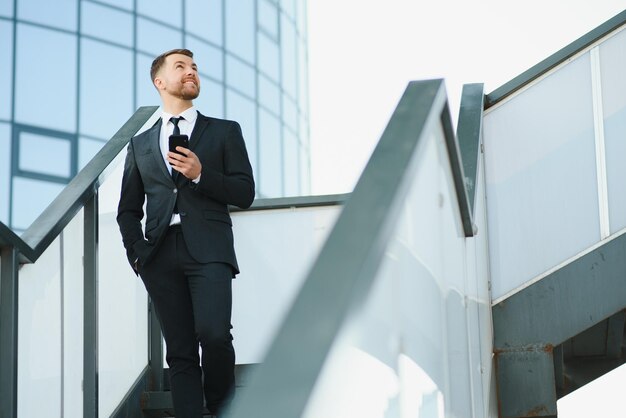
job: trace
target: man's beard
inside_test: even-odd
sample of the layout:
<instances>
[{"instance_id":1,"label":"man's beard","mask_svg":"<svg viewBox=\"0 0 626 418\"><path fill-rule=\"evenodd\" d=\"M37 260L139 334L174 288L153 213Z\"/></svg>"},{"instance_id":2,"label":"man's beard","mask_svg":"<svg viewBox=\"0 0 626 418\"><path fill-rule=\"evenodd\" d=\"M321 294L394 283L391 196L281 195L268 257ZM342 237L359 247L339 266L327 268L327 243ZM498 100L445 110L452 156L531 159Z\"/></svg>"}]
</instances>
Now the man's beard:
<instances>
[{"instance_id":1,"label":"man's beard","mask_svg":"<svg viewBox=\"0 0 626 418\"><path fill-rule=\"evenodd\" d=\"M200 91L200 87L196 85L197 88L192 90L193 89L187 89L183 87L180 92L180 97L185 100L192 100L196 99L199 95Z\"/></svg>"},{"instance_id":2,"label":"man's beard","mask_svg":"<svg viewBox=\"0 0 626 418\"><path fill-rule=\"evenodd\" d=\"M192 100L196 99L199 95L200 91L200 87L199 85L194 83L195 89L189 87L183 83L178 90L176 96L184 100Z\"/></svg>"}]
</instances>

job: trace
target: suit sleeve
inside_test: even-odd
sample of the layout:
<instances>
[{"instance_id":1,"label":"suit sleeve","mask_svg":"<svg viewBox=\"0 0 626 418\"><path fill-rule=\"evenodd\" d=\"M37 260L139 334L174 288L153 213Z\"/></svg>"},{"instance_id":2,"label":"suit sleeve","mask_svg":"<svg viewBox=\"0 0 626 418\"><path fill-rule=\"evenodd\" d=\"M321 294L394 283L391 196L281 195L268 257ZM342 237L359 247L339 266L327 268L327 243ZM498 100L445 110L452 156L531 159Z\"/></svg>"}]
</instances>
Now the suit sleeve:
<instances>
[{"instance_id":1,"label":"suit sleeve","mask_svg":"<svg viewBox=\"0 0 626 418\"><path fill-rule=\"evenodd\" d=\"M223 160L224 166L224 173L208 167L203 167L201 178L198 184L191 186L209 197L227 205L234 205L243 208L247 208L252 204L255 194L255 185L251 166L240 126L237 122L232 122L225 139Z\"/></svg>"},{"instance_id":2,"label":"suit sleeve","mask_svg":"<svg viewBox=\"0 0 626 418\"><path fill-rule=\"evenodd\" d=\"M123 243L127 253L128 260L133 268L136 260L140 259L137 246L145 243L141 222L144 216L143 207L145 196L144 187L142 179L136 164L132 139L127 149L127 153L125 162L119 203L118 205L117 220L122 237Z\"/></svg>"}]
</instances>

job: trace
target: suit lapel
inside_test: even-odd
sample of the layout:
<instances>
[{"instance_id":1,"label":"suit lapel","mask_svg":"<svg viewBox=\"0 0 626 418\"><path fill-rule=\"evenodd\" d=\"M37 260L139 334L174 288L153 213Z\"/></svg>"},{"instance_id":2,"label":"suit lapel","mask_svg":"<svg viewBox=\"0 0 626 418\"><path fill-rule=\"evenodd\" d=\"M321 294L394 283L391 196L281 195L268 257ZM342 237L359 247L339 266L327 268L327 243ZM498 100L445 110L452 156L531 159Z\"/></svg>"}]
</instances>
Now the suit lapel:
<instances>
[{"instance_id":1,"label":"suit lapel","mask_svg":"<svg viewBox=\"0 0 626 418\"><path fill-rule=\"evenodd\" d=\"M169 178L171 178L171 176L161 153L160 144L160 135L162 120L160 119L151 129L148 136L149 145L156 162L163 174Z\"/></svg>"},{"instance_id":2,"label":"suit lapel","mask_svg":"<svg viewBox=\"0 0 626 418\"><path fill-rule=\"evenodd\" d=\"M198 112L198 114L194 128L191 134L189 148L193 151L196 147L205 130L209 123L209 119L205 116Z\"/></svg>"}]
</instances>

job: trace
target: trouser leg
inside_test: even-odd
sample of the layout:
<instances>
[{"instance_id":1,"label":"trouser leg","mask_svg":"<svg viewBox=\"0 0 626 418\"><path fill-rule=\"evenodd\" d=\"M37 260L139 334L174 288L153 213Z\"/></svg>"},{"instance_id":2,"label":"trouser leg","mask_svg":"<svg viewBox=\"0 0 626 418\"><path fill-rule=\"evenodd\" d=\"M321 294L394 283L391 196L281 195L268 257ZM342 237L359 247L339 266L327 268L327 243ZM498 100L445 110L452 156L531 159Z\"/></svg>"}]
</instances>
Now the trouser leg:
<instances>
[{"instance_id":1,"label":"trouser leg","mask_svg":"<svg viewBox=\"0 0 626 418\"><path fill-rule=\"evenodd\" d=\"M202 350L202 358L201 362L204 376L204 392L207 409L211 411L217 411L222 408L232 395L234 388L234 376L235 354L232 342L231 328L232 294L232 271L229 265L221 263L210 263L193 266L186 271L192 301L196 331Z\"/></svg>"},{"instance_id":2,"label":"trouser leg","mask_svg":"<svg viewBox=\"0 0 626 418\"><path fill-rule=\"evenodd\" d=\"M150 263L142 268L141 275L147 290L155 306L167 347L166 360L170 369L170 382L174 407L177 418L200 418L202 414L203 395L202 390L202 373L199 365L198 342L196 335L192 303L188 283L181 266L176 237L180 233L168 232L158 253Z\"/></svg>"}]
</instances>

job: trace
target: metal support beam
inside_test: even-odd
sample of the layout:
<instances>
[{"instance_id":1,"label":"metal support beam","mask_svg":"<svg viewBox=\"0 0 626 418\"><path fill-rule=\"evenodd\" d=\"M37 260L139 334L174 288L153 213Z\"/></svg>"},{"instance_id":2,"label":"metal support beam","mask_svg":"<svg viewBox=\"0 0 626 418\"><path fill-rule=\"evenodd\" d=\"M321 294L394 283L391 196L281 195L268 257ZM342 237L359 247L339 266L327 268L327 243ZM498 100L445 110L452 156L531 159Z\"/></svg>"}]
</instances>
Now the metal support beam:
<instances>
[{"instance_id":1,"label":"metal support beam","mask_svg":"<svg viewBox=\"0 0 626 418\"><path fill-rule=\"evenodd\" d=\"M98 418L98 412L98 192L96 188L92 198L84 205L84 355L83 398L83 418Z\"/></svg>"},{"instance_id":2,"label":"metal support beam","mask_svg":"<svg viewBox=\"0 0 626 418\"><path fill-rule=\"evenodd\" d=\"M557 418L557 397L555 387L555 381L553 351L551 346L533 345L513 350L496 352L499 412L499 418L521 418L534 417Z\"/></svg>"},{"instance_id":3,"label":"metal support beam","mask_svg":"<svg viewBox=\"0 0 626 418\"><path fill-rule=\"evenodd\" d=\"M496 349L542 343L556 346L623 310L626 306L626 287L623 282L626 275L626 234L621 234L558 269L539 281L493 306L494 345Z\"/></svg>"},{"instance_id":4,"label":"metal support beam","mask_svg":"<svg viewBox=\"0 0 626 418\"><path fill-rule=\"evenodd\" d=\"M7 418L17 418L17 388L18 372L17 368L18 360L18 270L19 266L18 257L18 251L13 247L2 247L0 254L1 259L0 264L0 417Z\"/></svg>"}]
</instances>

